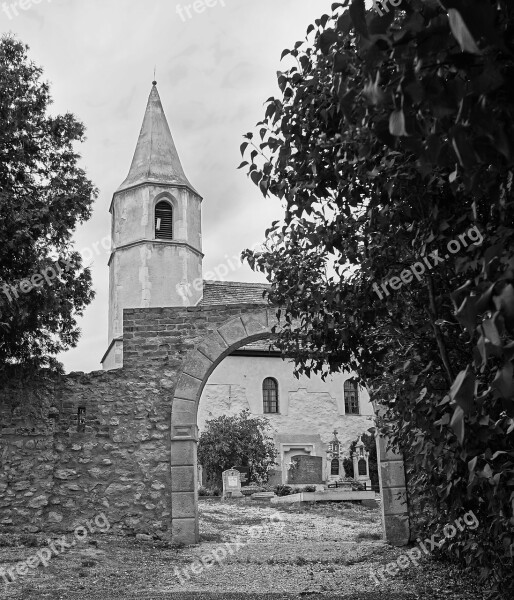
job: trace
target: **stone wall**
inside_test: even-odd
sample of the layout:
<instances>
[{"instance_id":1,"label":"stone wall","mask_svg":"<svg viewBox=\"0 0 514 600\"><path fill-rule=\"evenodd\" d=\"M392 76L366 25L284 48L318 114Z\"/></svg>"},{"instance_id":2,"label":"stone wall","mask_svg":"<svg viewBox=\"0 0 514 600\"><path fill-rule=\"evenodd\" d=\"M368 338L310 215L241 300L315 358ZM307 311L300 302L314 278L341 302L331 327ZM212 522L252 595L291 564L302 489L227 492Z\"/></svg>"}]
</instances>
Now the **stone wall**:
<instances>
[{"instance_id":1,"label":"stone wall","mask_svg":"<svg viewBox=\"0 0 514 600\"><path fill-rule=\"evenodd\" d=\"M231 307L168 309L146 309L125 311L125 365L123 369L51 377L44 373L32 382L14 375L0 390L0 529L35 532L40 531L68 531L101 513L106 514L112 527L130 534L149 533L165 538L171 536L170 432L173 395L186 353L210 331L230 317L256 308L250 305L246 307ZM85 408L85 430L79 433L77 418L79 408Z\"/></svg>"},{"instance_id":2,"label":"stone wall","mask_svg":"<svg viewBox=\"0 0 514 600\"><path fill-rule=\"evenodd\" d=\"M60 378L40 378L23 387L14 385L0 392L0 526L33 532L43 529L51 531L68 530L101 513L107 514L112 527L132 533L152 533L166 538L171 513L169 481L169 428L171 411L169 404L150 394L146 382L136 375L114 371L109 373L75 374ZM85 408L85 430L78 431L78 408Z\"/></svg>"},{"instance_id":3,"label":"stone wall","mask_svg":"<svg viewBox=\"0 0 514 600\"><path fill-rule=\"evenodd\" d=\"M0 528L33 531L68 531L101 513L105 514L113 528L132 534L147 533L185 543L198 542L196 447L198 435L197 410L203 388L217 365L235 350L250 342L270 337L275 322L274 311L259 305L233 305L229 306L124 310L124 368L118 370L53 378L42 376L34 382L13 379L0 390ZM384 528L391 542L401 544L409 540L408 516L385 494L386 514L393 526ZM382 478L390 492L404 494L403 462L396 456L392 468L382 464ZM85 409L85 429L78 432L78 408Z\"/></svg>"}]
</instances>

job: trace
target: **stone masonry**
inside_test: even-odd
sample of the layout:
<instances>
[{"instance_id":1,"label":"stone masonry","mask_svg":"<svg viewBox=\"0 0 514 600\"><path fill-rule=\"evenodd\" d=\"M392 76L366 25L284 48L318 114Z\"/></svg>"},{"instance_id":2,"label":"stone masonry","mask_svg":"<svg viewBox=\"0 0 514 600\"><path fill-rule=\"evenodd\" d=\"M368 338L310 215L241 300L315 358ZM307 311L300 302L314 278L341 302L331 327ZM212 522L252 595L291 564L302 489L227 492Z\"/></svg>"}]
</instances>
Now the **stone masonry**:
<instances>
[{"instance_id":1,"label":"stone masonry","mask_svg":"<svg viewBox=\"0 0 514 600\"><path fill-rule=\"evenodd\" d=\"M114 529L129 534L149 534L178 543L198 542L198 524L196 478L197 412L202 390L217 364L236 349L250 342L270 337L275 320L274 311L259 305L241 305L132 309L124 311L124 353L122 369L57 377L43 376L30 386L16 382L0 392L0 526L3 530L67 532L104 512ZM406 495L402 457L384 456L380 471L385 491L383 496L385 533L389 542L401 545L409 540L409 523L406 507L399 500ZM83 425L78 420L79 408L84 419Z\"/></svg>"}]
</instances>

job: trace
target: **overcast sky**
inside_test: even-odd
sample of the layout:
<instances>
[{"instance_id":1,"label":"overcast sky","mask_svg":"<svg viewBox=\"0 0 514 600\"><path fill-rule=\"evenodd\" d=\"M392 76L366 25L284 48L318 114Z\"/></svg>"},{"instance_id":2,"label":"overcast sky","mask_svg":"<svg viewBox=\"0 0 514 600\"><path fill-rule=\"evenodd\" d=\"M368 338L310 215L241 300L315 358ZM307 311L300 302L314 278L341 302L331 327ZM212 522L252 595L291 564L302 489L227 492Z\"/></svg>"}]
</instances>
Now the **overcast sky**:
<instances>
[{"instance_id":1,"label":"overcast sky","mask_svg":"<svg viewBox=\"0 0 514 600\"><path fill-rule=\"evenodd\" d=\"M264 117L263 102L272 95L279 95L275 71L286 67L280 63L281 51L303 38L308 25L330 9L332 0L210 0L201 14L190 8L191 19L186 10L193 2L177 4L176 0L39 0L22 0L23 10L18 6L19 0L8 0L0 11L2 31L11 31L30 47L30 57L44 68L46 80L50 81L54 102L52 112L72 111L87 127L87 141L81 148L83 166L100 191L92 219L76 232L76 249L90 248L110 234L109 206L113 193L127 175L142 121L156 64L158 88L186 174L193 185L204 198L203 207L204 273L263 239L266 227L281 214L278 200L264 198L243 171L239 171L241 137ZM83 334L78 347L59 357L67 371L91 371L101 369L100 360L107 347L108 279L108 252L101 247L91 262L96 297L79 323ZM237 281L262 281L262 277L254 273L245 265L225 278ZM182 19L176 10L182 8Z\"/></svg>"}]
</instances>

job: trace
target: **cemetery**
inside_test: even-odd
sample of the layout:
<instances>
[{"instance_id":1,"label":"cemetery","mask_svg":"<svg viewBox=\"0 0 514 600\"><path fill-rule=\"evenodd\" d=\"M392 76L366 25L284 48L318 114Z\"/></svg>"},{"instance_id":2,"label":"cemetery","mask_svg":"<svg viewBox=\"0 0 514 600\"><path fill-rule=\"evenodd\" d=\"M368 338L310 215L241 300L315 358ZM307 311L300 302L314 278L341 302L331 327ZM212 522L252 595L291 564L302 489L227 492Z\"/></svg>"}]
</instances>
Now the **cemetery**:
<instances>
[{"instance_id":1,"label":"cemetery","mask_svg":"<svg viewBox=\"0 0 514 600\"><path fill-rule=\"evenodd\" d=\"M288 486L277 486L277 491L285 487L291 493L278 495L272 491L262 491L258 486L247 479L248 467L235 467L222 472L223 489L222 500L243 499L249 498L255 501L267 501L273 504L311 503L320 502L368 502L368 506L378 506L376 500L378 496L371 488L369 473L368 453L365 449L361 437L352 456L356 478L345 477L343 466L339 480L332 473L328 481L323 481L322 457L299 455L293 457L289 470ZM331 457L334 450L334 442L330 443ZM333 434L336 441L337 435Z\"/></svg>"}]
</instances>

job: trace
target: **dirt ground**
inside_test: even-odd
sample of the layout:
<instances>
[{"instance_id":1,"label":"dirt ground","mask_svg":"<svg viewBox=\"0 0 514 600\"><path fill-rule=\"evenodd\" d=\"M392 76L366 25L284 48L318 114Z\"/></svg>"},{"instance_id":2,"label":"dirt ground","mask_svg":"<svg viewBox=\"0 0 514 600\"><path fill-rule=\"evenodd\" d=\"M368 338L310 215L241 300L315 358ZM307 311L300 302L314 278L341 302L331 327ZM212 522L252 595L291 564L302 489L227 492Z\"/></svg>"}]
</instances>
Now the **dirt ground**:
<instances>
[{"instance_id":1,"label":"dirt ground","mask_svg":"<svg viewBox=\"0 0 514 600\"><path fill-rule=\"evenodd\" d=\"M202 542L198 546L178 548L162 542L109 535L94 535L53 557L46 567L38 566L8 585L0 577L0 598L73 600L142 598L147 600L166 598L180 599L307 598L370 600L423 599L481 600L483 596L473 585L469 577L462 578L456 569L426 557L417 569L412 565L383 581L373 579L370 574L405 553L406 549L392 548L382 542L379 510L342 502L309 506L275 507L249 500L227 502L200 500ZM13 569L21 561L29 559L47 545L47 536L0 535L0 569Z\"/></svg>"}]
</instances>

